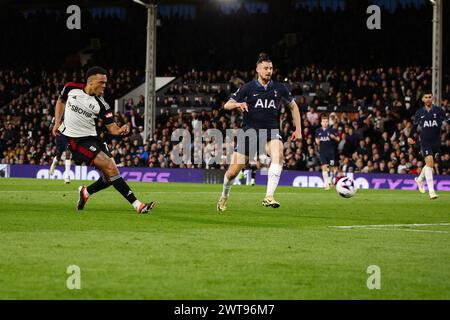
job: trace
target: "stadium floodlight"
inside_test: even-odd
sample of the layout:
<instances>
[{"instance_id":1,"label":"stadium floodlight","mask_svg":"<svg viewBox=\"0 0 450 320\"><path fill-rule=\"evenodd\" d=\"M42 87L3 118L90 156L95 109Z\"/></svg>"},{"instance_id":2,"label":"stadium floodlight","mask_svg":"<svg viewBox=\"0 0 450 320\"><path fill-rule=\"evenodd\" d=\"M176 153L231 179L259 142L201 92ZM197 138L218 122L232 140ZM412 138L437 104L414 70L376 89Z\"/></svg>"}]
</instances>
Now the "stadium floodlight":
<instances>
[{"instance_id":1,"label":"stadium floodlight","mask_svg":"<svg viewBox=\"0 0 450 320\"><path fill-rule=\"evenodd\" d=\"M432 91L437 105L440 105L441 101L442 93L442 49L442 32L443 4L443 0L429 0L433 7L433 24L432 47Z\"/></svg>"},{"instance_id":2,"label":"stadium floodlight","mask_svg":"<svg viewBox=\"0 0 450 320\"><path fill-rule=\"evenodd\" d=\"M147 33L146 56L145 86L145 97L144 120L144 136L146 141L150 133L152 133L155 127L156 107L156 92L155 88L156 68L156 37L157 15L157 6L154 2L146 3L140 0L134 0L132 1L147 8Z\"/></svg>"},{"instance_id":3,"label":"stadium floodlight","mask_svg":"<svg viewBox=\"0 0 450 320\"><path fill-rule=\"evenodd\" d=\"M143 2L144 1L137 0L133 0L133 2L137 3L146 7L148 7L151 5Z\"/></svg>"}]
</instances>

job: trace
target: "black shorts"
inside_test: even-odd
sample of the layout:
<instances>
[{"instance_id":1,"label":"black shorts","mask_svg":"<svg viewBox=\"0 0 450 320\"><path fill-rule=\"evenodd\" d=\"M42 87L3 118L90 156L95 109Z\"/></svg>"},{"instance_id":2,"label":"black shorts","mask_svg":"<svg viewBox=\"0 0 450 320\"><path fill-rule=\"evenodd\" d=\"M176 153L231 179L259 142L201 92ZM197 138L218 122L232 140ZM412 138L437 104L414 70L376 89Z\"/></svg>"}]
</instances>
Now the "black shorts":
<instances>
[{"instance_id":1,"label":"black shorts","mask_svg":"<svg viewBox=\"0 0 450 320\"><path fill-rule=\"evenodd\" d=\"M69 141L69 149L72 153L72 160L74 160L75 164L80 165L84 163L89 165L93 165L93 162L98 153L103 152L108 156L112 157L106 143L102 143L98 137L92 137L88 137L74 138L68 137Z\"/></svg>"},{"instance_id":2,"label":"black shorts","mask_svg":"<svg viewBox=\"0 0 450 320\"><path fill-rule=\"evenodd\" d=\"M57 134L55 139L56 149L56 154L59 160L60 156L61 158L62 153L66 151L68 148L69 141L67 137L61 134Z\"/></svg>"},{"instance_id":3,"label":"black shorts","mask_svg":"<svg viewBox=\"0 0 450 320\"><path fill-rule=\"evenodd\" d=\"M421 141L421 151L422 155L424 158L431 155L436 161L437 159L438 161L441 150L440 152L440 141L435 142Z\"/></svg>"},{"instance_id":4,"label":"black shorts","mask_svg":"<svg viewBox=\"0 0 450 320\"><path fill-rule=\"evenodd\" d=\"M268 142L272 140L278 140L282 141L282 138L280 134L278 129L260 129L246 128L244 127L237 137L238 139L234 151L249 157L251 160L257 155L265 154L265 147Z\"/></svg>"},{"instance_id":5,"label":"black shorts","mask_svg":"<svg viewBox=\"0 0 450 320\"><path fill-rule=\"evenodd\" d=\"M335 166L336 157L334 152L319 152L321 165L324 165Z\"/></svg>"}]
</instances>

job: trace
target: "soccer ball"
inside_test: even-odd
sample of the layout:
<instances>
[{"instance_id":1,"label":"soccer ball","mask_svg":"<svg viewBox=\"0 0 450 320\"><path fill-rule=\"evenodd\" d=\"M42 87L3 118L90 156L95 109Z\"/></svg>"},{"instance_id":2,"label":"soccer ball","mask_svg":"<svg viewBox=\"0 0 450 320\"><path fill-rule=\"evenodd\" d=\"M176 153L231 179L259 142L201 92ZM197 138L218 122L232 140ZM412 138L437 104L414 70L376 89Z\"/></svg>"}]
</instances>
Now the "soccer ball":
<instances>
[{"instance_id":1,"label":"soccer ball","mask_svg":"<svg viewBox=\"0 0 450 320\"><path fill-rule=\"evenodd\" d=\"M354 196L357 190L354 180L348 177L341 177L343 178L339 179L336 185L336 190L341 197L348 198Z\"/></svg>"}]
</instances>

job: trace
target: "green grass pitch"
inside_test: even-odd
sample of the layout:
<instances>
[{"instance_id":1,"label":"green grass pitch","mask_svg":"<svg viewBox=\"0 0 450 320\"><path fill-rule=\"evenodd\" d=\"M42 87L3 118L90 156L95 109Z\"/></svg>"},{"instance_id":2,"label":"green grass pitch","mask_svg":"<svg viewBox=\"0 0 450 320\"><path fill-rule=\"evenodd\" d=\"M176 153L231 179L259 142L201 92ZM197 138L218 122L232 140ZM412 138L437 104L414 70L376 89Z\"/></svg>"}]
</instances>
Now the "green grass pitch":
<instances>
[{"instance_id":1,"label":"green grass pitch","mask_svg":"<svg viewBox=\"0 0 450 320\"><path fill-rule=\"evenodd\" d=\"M276 198L281 204L280 209L264 208L261 204L265 187L233 186L227 212L219 214L215 207L221 189L220 185L130 183L138 198L159 202L152 214L139 216L113 187L91 196L83 212L75 211L78 182L63 186L62 180L0 179L0 299L425 299L450 299L450 192L440 192L438 200L432 201L416 191L360 190L353 199L340 198L334 190L308 189L278 187ZM81 290L70 290L66 287L67 269L71 265L78 265L81 271ZM366 269L371 265L379 266L381 273L381 289L369 290L366 284L369 276ZM340 229L331 227L356 225L383 225L371 228ZM408 224L442 224L429 226L412 226ZM392 224L407 224L393 227Z\"/></svg>"}]
</instances>

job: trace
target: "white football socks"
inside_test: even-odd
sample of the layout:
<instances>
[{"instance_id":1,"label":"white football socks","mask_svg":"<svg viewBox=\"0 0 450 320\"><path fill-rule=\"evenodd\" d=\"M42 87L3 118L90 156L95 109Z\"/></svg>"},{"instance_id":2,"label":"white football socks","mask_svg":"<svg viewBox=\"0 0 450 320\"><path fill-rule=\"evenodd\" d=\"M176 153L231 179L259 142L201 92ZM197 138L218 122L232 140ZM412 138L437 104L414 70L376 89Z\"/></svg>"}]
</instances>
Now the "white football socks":
<instances>
[{"instance_id":1,"label":"white football socks","mask_svg":"<svg viewBox=\"0 0 450 320\"><path fill-rule=\"evenodd\" d=\"M427 183L428 189L430 194L434 194L435 193L433 181L433 168L429 167L430 166L425 166L423 170L426 173L424 173Z\"/></svg>"},{"instance_id":2,"label":"white football socks","mask_svg":"<svg viewBox=\"0 0 450 320\"><path fill-rule=\"evenodd\" d=\"M222 197L228 198L230 193L231 187L233 184L235 179L228 179L227 174L225 173L223 185Z\"/></svg>"},{"instance_id":3,"label":"white football socks","mask_svg":"<svg viewBox=\"0 0 450 320\"><path fill-rule=\"evenodd\" d=\"M418 177L419 182L420 181L424 181L423 180L425 177L425 170L426 172L425 168L428 166L423 166L420 174Z\"/></svg>"},{"instance_id":4,"label":"white football socks","mask_svg":"<svg viewBox=\"0 0 450 320\"><path fill-rule=\"evenodd\" d=\"M269 168L268 173L268 177L267 188L266 197L271 196L273 196L278 185L282 170L282 165L275 163L272 162Z\"/></svg>"},{"instance_id":5,"label":"white football socks","mask_svg":"<svg viewBox=\"0 0 450 320\"><path fill-rule=\"evenodd\" d=\"M328 175L328 171L324 170L326 171L323 170L322 173L324 184L324 186L326 186L330 184Z\"/></svg>"},{"instance_id":6,"label":"white football socks","mask_svg":"<svg viewBox=\"0 0 450 320\"><path fill-rule=\"evenodd\" d=\"M65 168L64 175L63 175L65 179L69 180L70 178L70 174L71 160L67 160L66 158L65 163Z\"/></svg>"},{"instance_id":7,"label":"white football socks","mask_svg":"<svg viewBox=\"0 0 450 320\"><path fill-rule=\"evenodd\" d=\"M132 205L135 210L139 210L140 207L142 203L138 200L135 200L132 204Z\"/></svg>"},{"instance_id":8,"label":"white football socks","mask_svg":"<svg viewBox=\"0 0 450 320\"><path fill-rule=\"evenodd\" d=\"M53 159L52 163L50 167L50 172L49 170L50 175L53 175L58 161L57 157L55 156Z\"/></svg>"}]
</instances>

